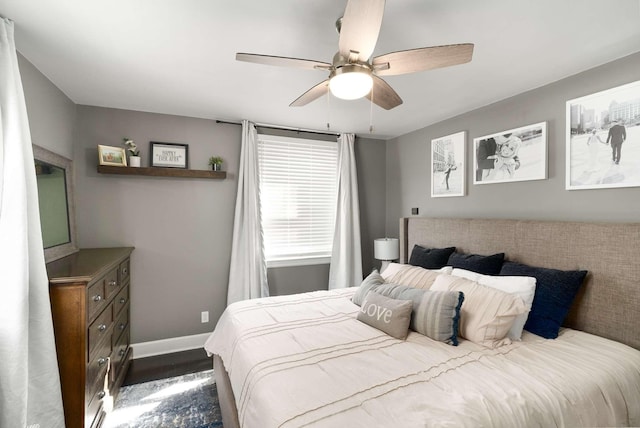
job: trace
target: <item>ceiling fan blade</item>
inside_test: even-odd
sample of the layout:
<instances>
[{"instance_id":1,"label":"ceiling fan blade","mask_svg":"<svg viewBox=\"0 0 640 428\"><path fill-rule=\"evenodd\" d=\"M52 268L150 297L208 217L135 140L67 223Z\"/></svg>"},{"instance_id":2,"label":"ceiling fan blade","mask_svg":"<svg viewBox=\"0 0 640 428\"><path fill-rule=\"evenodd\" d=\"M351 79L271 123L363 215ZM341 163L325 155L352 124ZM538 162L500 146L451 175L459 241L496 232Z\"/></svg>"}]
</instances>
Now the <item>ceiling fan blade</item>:
<instances>
[{"instance_id":1,"label":"ceiling fan blade","mask_svg":"<svg viewBox=\"0 0 640 428\"><path fill-rule=\"evenodd\" d=\"M373 75L373 87L371 92L365 97L375 104L387 110L392 109L402 104L402 100L392 87L384 80L377 76Z\"/></svg>"},{"instance_id":2,"label":"ceiling fan blade","mask_svg":"<svg viewBox=\"0 0 640 428\"><path fill-rule=\"evenodd\" d=\"M384 12L385 0L348 0L348 1L342 21L339 40L339 52L347 60L350 56L350 52L354 51L358 52L358 57L360 61L366 62L372 54L378 38Z\"/></svg>"},{"instance_id":3,"label":"ceiling fan blade","mask_svg":"<svg viewBox=\"0 0 640 428\"><path fill-rule=\"evenodd\" d=\"M475 44L467 43L462 44L428 47L408 50L390 53L379 56L373 59L372 65L375 73L380 76L398 75L403 74L456 65L471 61Z\"/></svg>"},{"instance_id":4,"label":"ceiling fan blade","mask_svg":"<svg viewBox=\"0 0 640 428\"><path fill-rule=\"evenodd\" d=\"M303 94L290 104L291 107L298 107L303 106L309 103L326 94L329 89L328 84L330 79L327 79L311 88Z\"/></svg>"},{"instance_id":5,"label":"ceiling fan blade","mask_svg":"<svg viewBox=\"0 0 640 428\"><path fill-rule=\"evenodd\" d=\"M240 61L256 63L268 65L299 68L306 69L316 69L327 70L331 68L331 64L318 61L294 58L246 53L236 53L236 60Z\"/></svg>"}]
</instances>

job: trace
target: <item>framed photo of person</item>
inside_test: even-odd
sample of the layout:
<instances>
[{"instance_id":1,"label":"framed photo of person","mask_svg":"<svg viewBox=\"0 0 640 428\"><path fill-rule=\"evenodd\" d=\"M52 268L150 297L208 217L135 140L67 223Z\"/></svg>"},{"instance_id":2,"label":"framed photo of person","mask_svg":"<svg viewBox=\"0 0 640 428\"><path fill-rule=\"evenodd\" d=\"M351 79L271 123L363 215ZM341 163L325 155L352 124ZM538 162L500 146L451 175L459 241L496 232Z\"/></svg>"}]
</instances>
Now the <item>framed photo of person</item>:
<instances>
[{"instance_id":1,"label":"framed photo of person","mask_svg":"<svg viewBox=\"0 0 640 428\"><path fill-rule=\"evenodd\" d=\"M474 184L486 184L547 179L547 126L546 121L534 124L507 130L480 137L474 139L474 165L475 171Z\"/></svg>"},{"instance_id":2,"label":"framed photo of person","mask_svg":"<svg viewBox=\"0 0 640 428\"><path fill-rule=\"evenodd\" d=\"M570 100L566 102L566 190L636 187L640 185L640 80L631 83Z\"/></svg>"},{"instance_id":3,"label":"framed photo of person","mask_svg":"<svg viewBox=\"0 0 640 428\"><path fill-rule=\"evenodd\" d=\"M457 133L431 140L430 152L431 154L431 197L452 197L465 196L466 168L465 156L466 138L466 132L462 131Z\"/></svg>"}]
</instances>

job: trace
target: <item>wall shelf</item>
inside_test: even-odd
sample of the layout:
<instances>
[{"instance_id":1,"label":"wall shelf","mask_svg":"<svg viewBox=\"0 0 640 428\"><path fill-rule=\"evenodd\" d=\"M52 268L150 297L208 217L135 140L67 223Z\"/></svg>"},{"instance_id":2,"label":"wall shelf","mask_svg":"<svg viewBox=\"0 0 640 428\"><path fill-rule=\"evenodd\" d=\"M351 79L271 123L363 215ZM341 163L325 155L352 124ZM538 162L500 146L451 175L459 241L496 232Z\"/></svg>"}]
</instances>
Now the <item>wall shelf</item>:
<instances>
[{"instance_id":1,"label":"wall shelf","mask_svg":"<svg viewBox=\"0 0 640 428\"><path fill-rule=\"evenodd\" d=\"M197 170L174 168L142 167L124 167L116 166L98 165L97 169L98 173L107 174L129 175L152 176L167 177L190 178L226 179L226 171Z\"/></svg>"}]
</instances>

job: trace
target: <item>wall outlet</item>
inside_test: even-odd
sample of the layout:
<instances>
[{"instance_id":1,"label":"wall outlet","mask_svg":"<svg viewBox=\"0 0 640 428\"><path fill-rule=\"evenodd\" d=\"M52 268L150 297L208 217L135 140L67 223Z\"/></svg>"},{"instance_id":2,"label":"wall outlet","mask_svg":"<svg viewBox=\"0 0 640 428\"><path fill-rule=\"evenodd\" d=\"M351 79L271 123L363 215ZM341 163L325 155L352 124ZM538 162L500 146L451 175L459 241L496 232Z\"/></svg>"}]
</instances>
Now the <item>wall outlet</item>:
<instances>
[{"instance_id":1,"label":"wall outlet","mask_svg":"<svg viewBox=\"0 0 640 428\"><path fill-rule=\"evenodd\" d=\"M201 313L201 323L208 323L209 321L209 313L208 311L204 311L202 312Z\"/></svg>"}]
</instances>

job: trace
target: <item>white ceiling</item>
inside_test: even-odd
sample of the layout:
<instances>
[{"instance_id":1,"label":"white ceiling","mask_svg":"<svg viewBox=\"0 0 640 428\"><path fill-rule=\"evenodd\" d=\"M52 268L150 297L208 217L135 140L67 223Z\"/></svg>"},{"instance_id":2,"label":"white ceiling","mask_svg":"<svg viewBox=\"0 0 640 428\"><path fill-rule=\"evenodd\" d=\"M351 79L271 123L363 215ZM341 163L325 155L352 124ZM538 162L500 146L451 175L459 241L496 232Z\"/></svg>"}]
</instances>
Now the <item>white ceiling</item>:
<instances>
[{"instance_id":1,"label":"white ceiling","mask_svg":"<svg viewBox=\"0 0 640 428\"><path fill-rule=\"evenodd\" d=\"M288 107L290 102L328 76L322 71L281 68L235 61L236 51L302 58L330 62L337 49L338 35L333 22L344 13L345 0L0 0L0 15L15 20L17 49L75 103L204 118L231 120L249 119L256 122L299 128L324 130L330 121L332 131L347 131L374 138L394 137L563 78L640 50L640 0L388 0L374 56L393 51L429 46L470 42L475 44L474 58L469 64L386 78L405 103L388 112L364 100L346 101L324 97L304 107ZM370 113L373 119L374 133L369 133Z\"/></svg>"}]
</instances>

